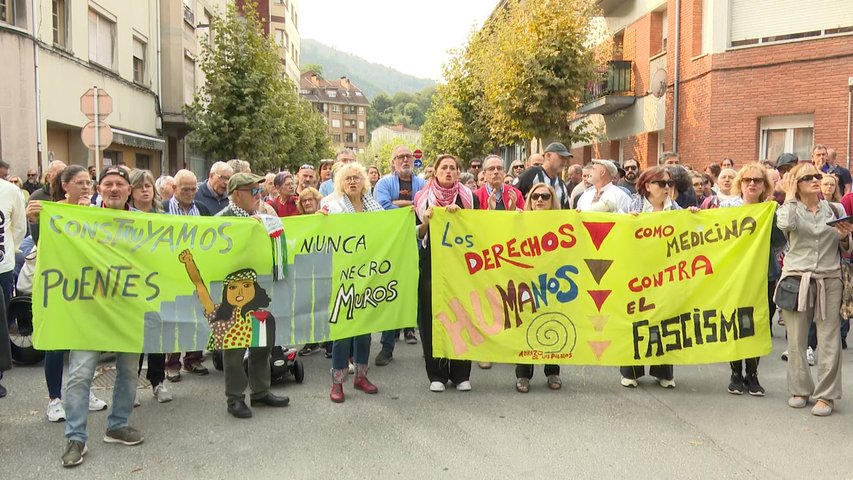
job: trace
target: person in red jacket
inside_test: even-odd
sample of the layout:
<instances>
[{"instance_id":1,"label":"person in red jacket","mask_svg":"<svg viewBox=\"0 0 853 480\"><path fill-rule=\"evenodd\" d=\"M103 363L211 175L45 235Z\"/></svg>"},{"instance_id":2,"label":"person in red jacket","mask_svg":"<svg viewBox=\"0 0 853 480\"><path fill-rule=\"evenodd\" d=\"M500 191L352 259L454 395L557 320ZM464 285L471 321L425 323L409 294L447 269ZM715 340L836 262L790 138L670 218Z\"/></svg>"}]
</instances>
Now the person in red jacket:
<instances>
[{"instance_id":1,"label":"person in red jacket","mask_svg":"<svg viewBox=\"0 0 853 480\"><path fill-rule=\"evenodd\" d=\"M511 185L503 183L506 175L503 159L499 156L495 155L489 155L483 162L483 170L485 177L485 183L473 193L479 200L481 209L488 210L497 210L520 211L524 210L524 198L521 191Z\"/></svg>"}]
</instances>

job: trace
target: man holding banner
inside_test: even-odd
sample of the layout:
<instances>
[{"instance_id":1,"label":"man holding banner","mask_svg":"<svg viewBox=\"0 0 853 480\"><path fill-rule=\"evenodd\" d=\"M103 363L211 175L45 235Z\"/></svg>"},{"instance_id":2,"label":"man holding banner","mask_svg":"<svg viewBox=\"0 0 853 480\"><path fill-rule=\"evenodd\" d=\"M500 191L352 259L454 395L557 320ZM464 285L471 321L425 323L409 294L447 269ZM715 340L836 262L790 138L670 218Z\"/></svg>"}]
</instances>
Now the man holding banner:
<instances>
[{"instance_id":1,"label":"man holding banner","mask_svg":"<svg viewBox=\"0 0 853 480\"><path fill-rule=\"evenodd\" d=\"M71 467L81 464L87 451L87 424L89 408L89 394L96 367L100 358L100 351L71 350L69 354L68 377L66 385L65 400L66 423L65 434L67 441L66 449L62 457L63 467ZM117 352L115 361L116 377L113 393L112 407L107 422L107 430L103 440L107 443L118 443L129 446L137 445L143 442L143 436L139 431L129 426L128 419L132 412L135 395L139 353ZM107 167L100 176L99 191L102 201L102 207L120 210L129 210L128 201L132 190L128 174L124 169L116 167Z\"/></svg>"},{"instance_id":2,"label":"man holding banner","mask_svg":"<svg viewBox=\"0 0 853 480\"><path fill-rule=\"evenodd\" d=\"M426 181L417 175L413 175L413 157L409 148L403 144L394 148L391 159L394 170L391 174L381 178L376 184L374 191L375 200L386 210L412 206L414 195L425 186ZM382 333L381 338L382 349L375 359L376 366L386 366L393 360L393 353L399 330L390 330ZM416 344L417 340L413 328L404 329L405 339L407 344Z\"/></svg>"},{"instance_id":3,"label":"man holding banner","mask_svg":"<svg viewBox=\"0 0 853 480\"><path fill-rule=\"evenodd\" d=\"M271 374L269 360L273 342L268 340L256 345L250 345L248 357L248 374L244 371L243 362L245 348L226 348L230 345L222 345L225 380L225 387L228 406L227 411L236 418L251 418L252 414L244 399L244 391L248 385L251 389L251 404L285 408L289 403L289 398L274 395L269 391ZM250 308L256 299L267 294L257 286L257 275L254 270L246 269L235 272L226 277L223 287L226 291L234 291L223 296L223 303L215 306L201 279L191 257L182 255L181 262L185 264L191 279L196 286L206 314L211 316L211 325L216 336L218 330L213 326L219 314L230 307L230 314L240 315L240 309L245 307L248 318ZM262 190L259 185L264 181L263 177L249 173L236 173L228 180L229 204L215 216L222 217L245 217L256 215ZM255 311L252 316L265 326L266 339L274 339L274 320L267 322L267 317L259 318ZM224 341L233 331L221 332ZM268 306L270 298L266 297L266 305L261 306Z\"/></svg>"}]
</instances>

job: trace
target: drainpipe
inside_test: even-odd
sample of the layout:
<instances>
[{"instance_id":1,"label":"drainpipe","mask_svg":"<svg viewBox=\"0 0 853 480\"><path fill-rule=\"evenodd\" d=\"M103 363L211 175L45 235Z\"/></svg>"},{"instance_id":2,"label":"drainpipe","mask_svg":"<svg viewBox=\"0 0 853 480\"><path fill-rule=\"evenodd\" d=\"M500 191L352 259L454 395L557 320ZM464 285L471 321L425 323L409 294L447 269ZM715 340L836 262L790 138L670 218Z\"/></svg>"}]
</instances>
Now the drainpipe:
<instances>
[{"instance_id":1,"label":"drainpipe","mask_svg":"<svg viewBox=\"0 0 853 480\"><path fill-rule=\"evenodd\" d=\"M46 166L42 166L42 149L41 112L40 89L39 60L38 49L39 51L39 42L37 32L37 23L36 19L37 13L37 9L36 0L31 0L32 16L32 30L34 69L34 82L35 104L36 123L37 145L37 169L41 172L47 171Z\"/></svg>"},{"instance_id":2,"label":"drainpipe","mask_svg":"<svg viewBox=\"0 0 853 480\"><path fill-rule=\"evenodd\" d=\"M680 64L680 26L681 0L675 0L675 40L674 71L673 114L673 138L672 151L677 153L678 149L678 126L679 90Z\"/></svg>"},{"instance_id":3,"label":"drainpipe","mask_svg":"<svg viewBox=\"0 0 853 480\"><path fill-rule=\"evenodd\" d=\"M849 171L851 164L851 120L853 120L853 77L848 77L848 112L847 135L847 150L846 154L847 158L847 168Z\"/></svg>"},{"instance_id":4,"label":"drainpipe","mask_svg":"<svg viewBox=\"0 0 853 480\"><path fill-rule=\"evenodd\" d=\"M154 100L159 103L157 110L160 115L162 115L162 106L161 102L162 94L162 71L161 48L161 23L160 0L155 0L157 43L157 93ZM166 144L165 151L161 151L160 168L160 176L168 174L168 165L166 165L166 154L168 150L168 144ZM162 116L160 118L160 127L161 135L166 138L162 123Z\"/></svg>"}]
</instances>

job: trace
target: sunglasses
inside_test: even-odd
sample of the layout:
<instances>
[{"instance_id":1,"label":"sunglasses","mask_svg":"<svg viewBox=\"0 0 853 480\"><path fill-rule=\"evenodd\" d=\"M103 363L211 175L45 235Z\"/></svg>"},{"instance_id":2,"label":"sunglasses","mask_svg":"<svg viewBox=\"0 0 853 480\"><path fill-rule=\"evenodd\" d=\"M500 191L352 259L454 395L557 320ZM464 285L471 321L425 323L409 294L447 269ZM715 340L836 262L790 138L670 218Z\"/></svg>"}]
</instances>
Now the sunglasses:
<instances>
[{"instance_id":1,"label":"sunglasses","mask_svg":"<svg viewBox=\"0 0 853 480\"><path fill-rule=\"evenodd\" d=\"M525 167L522 165L516 165L511 168L515 169L522 169Z\"/></svg>"},{"instance_id":2,"label":"sunglasses","mask_svg":"<svg viewBox=\"0 0 853 480\"><path fill-rule=\"evenodd\" d=\"M473 169L477 169L481 168L481 166L480 164L473 164L469 167Z\"/></svg>"},{"instance_id":3,"label":"sunglasses","mask_svg":"<svg viewBox=\"0 0 853 480\"><path fill-rule=\"evenodd\" d=\"M299 167L300 170L305 169L314 170L314 166L310 164L304 164Z\"/></svg>"},{"instance_id":4,"label":"sunglasses","mask_svg":"<svg viewBox=\"0 0 853 480\"><path fill-rule=\"evenodd\" d=\"M544 200L547 201L551 199L551 195L548 191L544 193L534 193L530 195L531 200L536 201L540 200Z\"/></svg>"},{"instance_id":5,"label":"sunglasses","mask_svg":"<svg viewBox=\"0 0 853 480\"><path fill-rule=\"evenodd\" d=\"M747 184L756 183L754 184L759 184L763 183L764 179L763 177L743 177L741 180L742 183Z\"/></svg>"},{"instance_id":6,"label":"sunglasses","mask_svg":"<svg viewBox=\"0 0 853 480\"><path fill-rule=\"evenodd\" d=\"M648 183L654 184L661 188L663 188L670 187L670 188L674 187L674 181L670 180L653 180L655 181L651 181Z\"/></svg>"},{"instance_id":7,"label":"sunglasses","mask_svg":"<svg viewBox=\"0 0 853 480\"><path fill-rule=\"evenodd\" d=\"M798 180L798 182L810 182L814 180L822 180L823 176L822 174L810 174L802 176Z\"/></svg>"},{"instance_id":8,"label":"sunglasses","mask_svg":"<svg viewBox=\"0 0 853 480\"><path fill-rule=\"evenodd\" d=\"M249 192L252 196L256 196L261 194L263 192L263 188L261 187L252 187L254 188L246 189L237 189L240 191L245 192Z\"/></svg>"}]
</instances>

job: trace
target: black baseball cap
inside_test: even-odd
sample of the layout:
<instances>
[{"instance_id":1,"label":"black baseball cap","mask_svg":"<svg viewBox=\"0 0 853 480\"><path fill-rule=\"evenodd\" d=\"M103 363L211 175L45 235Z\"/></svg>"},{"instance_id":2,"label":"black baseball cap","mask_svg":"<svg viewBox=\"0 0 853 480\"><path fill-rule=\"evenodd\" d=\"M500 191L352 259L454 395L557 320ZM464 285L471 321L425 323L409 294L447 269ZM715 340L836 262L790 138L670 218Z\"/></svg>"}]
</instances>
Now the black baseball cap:
<instances>
[{"instance_id":1,"label":"black baseball cap","mask_svg":"<svg viewBox=\"0 0 853 480\"><path fill-rule=\"evenodd\" d=\"M123 168L115 166L109 166L104 169L99 177L98 181L99 185L102 183L104 178L109 175L117 175L121 177L130 185L130 180L128 172Z\"/></svg>"}]
</instances>

